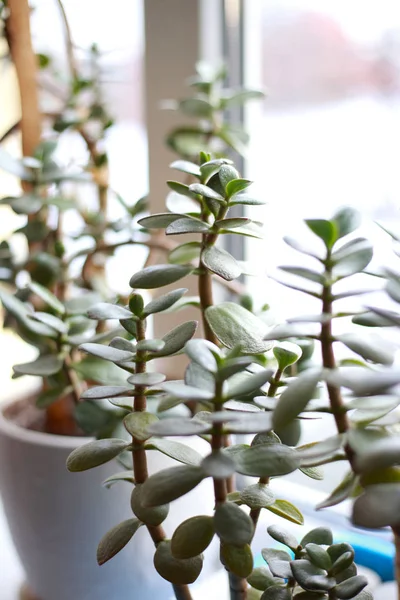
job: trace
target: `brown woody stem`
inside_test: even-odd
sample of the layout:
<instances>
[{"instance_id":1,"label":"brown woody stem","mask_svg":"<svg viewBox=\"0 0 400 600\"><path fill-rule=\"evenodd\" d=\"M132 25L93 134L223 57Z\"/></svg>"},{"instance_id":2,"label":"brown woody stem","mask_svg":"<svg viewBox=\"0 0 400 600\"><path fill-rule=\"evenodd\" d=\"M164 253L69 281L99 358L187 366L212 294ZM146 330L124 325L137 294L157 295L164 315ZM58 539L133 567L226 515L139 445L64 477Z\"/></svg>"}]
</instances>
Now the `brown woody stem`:
<instances>
[{"instance_id":1,"label":"brown woody stem","mask_svg":"<svg viewBox=\"0 0 400 600\"><path fill-rule=\"evenodd\" d=\"M278 368L273 379L271 381L268 390L267 397L274 397L279 387L279 383L282 376L283 372L282 370ZM261 512L261 508L253 508L250 512L250 518L252 519L254 527L254 532L255 532ZM269 477L260 477L259 482L260 485L269 485Z\"/></svg>"},{"instance_id":2,"label":"brown woody stem","mask_svg":"<svg viewBox=\"0 0 400 600\"><path fill-rule=\"evenodd\" d=\"M21 108L21 117L20 126L22 138L22 150L23 156L32 156L41 139L41 128L42 124L39 104L37 82L37 59L32 44L30 25L30 9L28 0L8 0L7 5L9 12L5 25L6 35L12 59L14 64L19 85ZM23 188L30 187L23 183Z\"/></svg>"},{"instance_id":3,"label":"brown woody stem","mask_svg":"<svg viewBox=\"0 0 400 600\"><path fill-rule=\"evenodd\" d=\"M146 452L144 448L144 442L136 439L132 437L132 451L134 478L136 484L143 484L148 478L148 472ZM146 411L147 405L146 395L144 394L145 388L142 386L136 386L136 392L140 393L135 396L133 408L134 412L142 412ZM167 538L166 533L161 525L154 526L146 525L148 531L155 545L156 546ZM188 585L173 585L174 592L177 600L193 600ZM135 373L146 373L145 351L137 351L136 368ZM146 339L145 330L145 320L139 320L136 325L137 331L137 342L142 341Z\"/></svg>"}]
</instances>

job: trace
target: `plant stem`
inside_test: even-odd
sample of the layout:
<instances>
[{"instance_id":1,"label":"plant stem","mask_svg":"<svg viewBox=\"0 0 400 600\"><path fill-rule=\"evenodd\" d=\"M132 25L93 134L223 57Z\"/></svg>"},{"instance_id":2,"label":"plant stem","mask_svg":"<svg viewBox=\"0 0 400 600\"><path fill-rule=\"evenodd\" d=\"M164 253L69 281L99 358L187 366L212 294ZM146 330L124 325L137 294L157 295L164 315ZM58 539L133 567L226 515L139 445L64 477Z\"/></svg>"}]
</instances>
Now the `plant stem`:
<instances>
[{"instance_id":1,"label":"plant stem","mask_svg":"<svg viewBox=\"0 0 400 600\"><path fill-rule=\"evenodd\" d=\"M198 286L201 312L205 338L216 345L218 345L218 340L209 325L206 318L206 309L213 305L212 278L210 272L202 264L201 266L202 272L200 272Z\"/></svg>"},{"instance_id":2,"label":"plant stem","mask_svg":"<svg viewBox=\"0 0 400 600\"><path fill-rule=\"evenodd\" d=\"M148 472L146 452L144 448L144 442L132 437L132 452L134 479L136 484L143 484L148 478ZM134 412L142 412L146 411L147 403L144 386L136 386L136 392L140 393L135 396L133 408ZM155 545L156 546L166 539L166 533L161 525L154 526L150 525L146 525L148 531ZM193 600L190 591L187 585L173 585L174 592L177 600ZM146 373L146 368L145 351L137 351L136 366L135 373ZM145 320L139 320L136 325L137 331L137 342L146 340L145 329Z\"/></svg>"},{"instance_id":3,"label":"plant stem","mask_svg":"<svg viewBox=\"0 0 400 600\"><path fill-rule=\"evenodd\" d=\"M247 600L247 594L248 588L247 584L246 579L241 578L231 572L229 575L230 599L231 600Z\"/></svg>"},{"instance_id":4,"label":"plant stem","mask_svg":"<svg viewBox=\"0 0 400 600\"><path fill-rule=\"evenodd\" d=\"M268 390L267 397L274 397L279 387L279 383L282 376L283 372L282 370L278 368L273 379L271 381ZM254 533L255 533L261 511L261 508L253 508L250 512L250 518L252 519L254 526ZM260 477L259 482L260 485L269 485L269 477Z\"/></svg>"},{"instance_id":5,"label":"plant stem","mask_svg":"<svg viewBox=\"0 0 400 600\"><path fill-rule=\"evenodd\" d=\"M339 434L345 433L349 428L349 421L345 410L340 388L327 383L327 388L330 404L337 428ZM323 368L331 370L336 369L336 361L333 346L332 325L332 318L327 319L321 326L320 338ZM322 314L331 317L333 316L333 303L332 284L323 285L322 296ZM325 265L326 280L330 281L332 277L332 269L330 265L331 259L331 254L328 250ZM354 471L354 454L348 443L345 447L345 451L350 464Z\"/></svg>"},{"instance_id":6,"label":"plant stem","mask_svg":"<svg viewBox=\"0 0 400 600\"><path fill-rule=\"evenodd\" d=\"M32 44L30 28L30 9L28 0L8 0L7 5L9 12L5 25L5 31L12 59L14 64L19 85L21 108L21 122L20 126L22 138L22 156L32 156L41 139L41 117L39 106L37 83L37 60ZM22 183L23 189L29 189L29 185Z\"/></svg>"},{"instance_id":7,"label":"plant stem","mask_svg":"<svg viewBox=\"0 0 400 600\"><path fill-rule=\"evenodd\" d=\"M241 578L228 571L229 579L229 587L231 600L246 600L247 596L247 584L246 579ZM222 504L227 501L227 481L224 479L213 478L215 505ZM223 423L215 423L211 440L211 446L213 451L220 451L224 446L224 440L225 436L223 432ZM215 395L216 399L221 397L222 393L222 384L216 384L216 388Z\"/></svg>"},{"instance_id":8,"label":"plant stem","mask_svg":"<svg viewBox=\"0 0 400 600\"><path fill-rule=\"evenodd\" d=\"M217 504L224 503L226 500L227 492L225 479L215 479L214 477L213 481L214 487L215 503ZM213 451L217 451L223 449L223 440L224 436L223 431L223 423L216 423L214 426L214 432L212 436L211 446Z\"/></svg>"}]
</instances>

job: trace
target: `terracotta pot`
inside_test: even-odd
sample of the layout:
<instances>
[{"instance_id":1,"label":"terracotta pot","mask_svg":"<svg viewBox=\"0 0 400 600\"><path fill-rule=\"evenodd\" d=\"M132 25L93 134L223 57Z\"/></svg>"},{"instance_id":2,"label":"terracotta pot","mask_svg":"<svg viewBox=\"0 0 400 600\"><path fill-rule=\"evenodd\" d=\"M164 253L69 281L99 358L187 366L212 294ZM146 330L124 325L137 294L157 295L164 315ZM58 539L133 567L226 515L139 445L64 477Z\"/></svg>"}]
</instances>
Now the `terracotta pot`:
<instances>
[{"instance_id":1,"label":"terracotta pot","mask_svg":"<svg viewBox=\"0 0 400 600\"><path fill-rule=\"evenodd\" d=\"M68 472L65 466L67 457L74 448L88 442L88 438L58 436L25 429L15 424L4 416L6 405L0 413L0 486L5 512L15 546L25 571L30 590L41 600L166 600L172 597L170 584L161 579L153 567L153 547L145 528L140 529L125 549L101 568L96 561L97 544L106 531L123 520L132 517L129 500L132 487L125 483L118 484L107 490L100 484L109 476L122 468L113 462L83 473L73 474ZM195 490L172 505L171 512L165 525L170 534L180 521L192 515L208 513L204 504L204 485ZM148 452L150 473L170 465L174 462L154 452ZM208 574L216 568L217 560L209 562ZM213 494L207 493L209 499Z\"/></svg>"}]
</instances>

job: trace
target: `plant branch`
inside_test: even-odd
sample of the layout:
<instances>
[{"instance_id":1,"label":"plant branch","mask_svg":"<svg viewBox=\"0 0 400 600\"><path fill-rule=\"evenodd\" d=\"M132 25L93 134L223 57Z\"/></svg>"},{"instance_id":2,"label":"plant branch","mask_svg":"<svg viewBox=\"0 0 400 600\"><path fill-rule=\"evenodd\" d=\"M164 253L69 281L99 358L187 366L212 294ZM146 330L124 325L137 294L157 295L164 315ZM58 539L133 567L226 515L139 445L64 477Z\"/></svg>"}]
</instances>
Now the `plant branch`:
<instances>
[{"instance_id":1,"label":"plant branch","mask_svg":"<svg viewBox=\"0 0 400 600\"><path fill-rule=\"evenodd\" d=\"M132 452L134 479L136 484L143 484L148 478L148 472L146 452L144 448L144 442L132 437ZM146 411L147 403L144 386L135 386L136 392L140 392L135 396L133 410L135 412L142 412ZM166 539L166 533L161 525L146 525L148 531L155 545L156 546ZM188 585L174 585L173 588L177 600L193 600ZM136 366L135 373L146 373L146 368L145 351L138 350L136 356ZM137 335L137 342L146 340L145 329L145 320L139 320L136 325Z\"/></svg>"},{"instance_id":2,"label":"plant branch","mask_svg":"<svg viewBox=\"0 0 400 600\"><path fill-rule=\"evenodd\" d=\"M19 85L19 91L21 106L21 118L22 152L23 156L32 156L41 139L41 120L37 84L37 59L32 44L30 26L30 8L27 0L8 0L7 4L9 15L5 23L5 32L11 55L14 64ZM25 189L29 189L29 185L24 181L21 186Z\"/></svg>"},{"instance_id":3,"label":"plant branch","mask_svg":"<svg viewBox=\"0 0 400 600\"><path fill-rule=\"evenodd\" d=\"M273 379L271 381L268 390L267 397L274 397L279 387L279 383L281 379L283 372L282 370L278 368ZM252 519L254 526L254 533L255 533L261 511L261 508L253 508L250 512L250 518ZM269 485L269 477L260 477L259 482L260 485Z\"/></svg>"},{"instance_id":4,"label":"plant branch","mask_svg":"<svg viewBox=\"0 0 400 600\"><path fill-rule=\"evenodd\" d=\"M76 63L73 45L71 32L68 20L64 6L62 0L57 0L63 23L64 28L65 44L68 62L69 67L72 80L78 78L78 71Z\"/></svg>"}]
</instances>

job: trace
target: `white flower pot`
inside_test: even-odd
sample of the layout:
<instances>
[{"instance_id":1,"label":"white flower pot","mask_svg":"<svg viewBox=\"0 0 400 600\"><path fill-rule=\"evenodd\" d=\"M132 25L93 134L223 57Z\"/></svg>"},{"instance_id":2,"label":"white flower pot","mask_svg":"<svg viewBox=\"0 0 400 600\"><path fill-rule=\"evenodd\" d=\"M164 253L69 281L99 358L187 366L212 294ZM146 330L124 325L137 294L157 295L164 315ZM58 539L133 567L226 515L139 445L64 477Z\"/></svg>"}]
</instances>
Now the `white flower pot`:
<instances>
[{"instance_id":1,"label":"white flower pot","mask_svg":"<svg viewBox=\"0 0 400 600\"><path fill-rule=\"evenodd\" d=\"M106 489L100 484L109 476L122 468L113 462L83 473L69 473L65 466L67 457L74 448L88 442L88 438L58 436L24 429L5 418L4 407L0 414L0 487L6 515L13 540L26 574L27 582L33 594L42 600L165 600L171 597L171 586L158 575L153 566L154 549L145 527L140 529L126 548L101 568L96 563L96 550L99 540L111 527L132 516L129 503L131 486L123 482ZM212 506L204 507L204 484L173 504L165 526L170 535L180 521L195 514L208 514ZM148 452L150 472L169 466L174 462L154 452ZM217 567L216 556L204 571L204 577ZM208 489L207 497L212 501L212 495Z\"/></svg>"}]
</instances>

